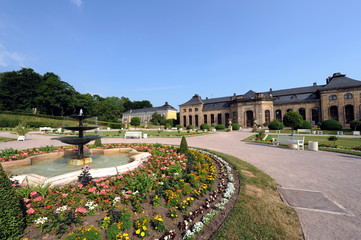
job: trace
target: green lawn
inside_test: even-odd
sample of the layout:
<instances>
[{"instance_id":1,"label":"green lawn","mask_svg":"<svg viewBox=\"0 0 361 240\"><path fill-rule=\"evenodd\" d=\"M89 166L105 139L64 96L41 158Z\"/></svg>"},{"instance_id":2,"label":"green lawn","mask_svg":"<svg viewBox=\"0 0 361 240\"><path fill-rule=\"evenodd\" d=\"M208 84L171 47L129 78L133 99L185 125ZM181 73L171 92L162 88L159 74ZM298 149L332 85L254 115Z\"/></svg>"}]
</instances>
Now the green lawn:
<instances>
[{"instance_id":1,"label":"green lawn","mask_svg":"<svg viewBox=\"0 0 361 240\"><path fill-rule=\"evenodd\" d=\"M131 130L134 131L140 131L144 134L148 134L148 137L172 137L191 136L196 136L201 135L210 134L213 132L200 132L202 131L197 132L193 131L193 132L182 131L182 132L175 131L153 130L144 130L138 129L140 130ZM119 131L100 131L99 134L104 136L107 137L124 137L125 132L129 131L127 130L121 130ZM92 135L95 133L86 133L86 135Z\"/></svg>"},{"instance_id":2,"label":"green lawn","mask_svg":"<svg viewBox=\"0 0 361 240\"><path fill-rule=\"evenodd\" d=\"M6 142L16 140L12 138L8 138L0 137L0 142Z\"/></svg>"},{"instance_id":3,"label":"green lawn","mask_svg":"<svg viewBox=\"0 0 361 240\"><path fill-rule=\"evenodd\" d=\"M323 134L334 135L338 134L337 133L337 131L329 130L312 129L311 129L311 131L323 131ZM352 135L352 130L350 129L344 129L342 130L344 135ZM281 133L287 133L291 134L291 129L284 129L279 131L281 131ZM270 133L276 133L276 130L269 130ZM307 135L306 133L305 135ZM297 131L296 132L297 134Z\"/></svg>"},{"instance_id":4,"label":"green lawn","mask_svg":"<svg viewBox=\"0 0 361 240\"><path fill-rule=\"evenodd\" d=\"M294 240L303 239L301 227L296 212L282 201L277 190L277 183L269 176L252 165L232 156L217 152L216 154L220 156L235 166L237 170L241 175L241 190L237 201L229 216L219 230L212 239L286 239L290 239Z\"/></svg>"}]
</instances>

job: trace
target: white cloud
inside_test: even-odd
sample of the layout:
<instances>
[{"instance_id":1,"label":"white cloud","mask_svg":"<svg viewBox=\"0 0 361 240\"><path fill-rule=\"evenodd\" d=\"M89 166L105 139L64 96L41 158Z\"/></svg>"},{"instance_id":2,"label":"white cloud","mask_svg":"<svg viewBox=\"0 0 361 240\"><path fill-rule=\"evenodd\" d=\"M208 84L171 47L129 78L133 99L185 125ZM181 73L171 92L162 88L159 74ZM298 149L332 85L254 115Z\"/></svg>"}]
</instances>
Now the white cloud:
<instances>
[{"instance_id":1,"label":"white cloud","mask_svg":"<svg viewBox=\"0 0 361 240\"><path fill-rule=\"evenodd\" d=\"M0 43L0 66L5 67L15 65L13 66L24 67L24 63L23 65L24 59L19 53L13 52L8 51L5 46Z\"/></svg>"},{"instance_id":2,"label":"white cloud","mask_svg":"<svg viewBox=\"0 0 361 240\"><path fill-rule=\"evenodd\" d=\"M83 3L82 0L71 0L72 3L79 7L81 7Z\"/></svg>"}]
</instances>

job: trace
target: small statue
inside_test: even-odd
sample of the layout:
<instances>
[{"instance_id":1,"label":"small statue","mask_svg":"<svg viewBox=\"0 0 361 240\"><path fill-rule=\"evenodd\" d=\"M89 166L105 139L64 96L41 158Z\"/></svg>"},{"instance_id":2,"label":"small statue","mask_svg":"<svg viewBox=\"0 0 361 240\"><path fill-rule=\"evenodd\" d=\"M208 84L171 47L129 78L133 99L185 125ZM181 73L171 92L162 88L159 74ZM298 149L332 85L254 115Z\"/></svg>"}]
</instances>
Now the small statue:
<instances>
[{"instance_id":1,"label":"small statue","mask_svg":"<svg viewBox=\"0 0 361 240\"><path fill-rule=\"evenodd\" d=\"M82 116L83 114L83 110L81 109L80 108L79 116Z\"/></svg>"}]
</instances>

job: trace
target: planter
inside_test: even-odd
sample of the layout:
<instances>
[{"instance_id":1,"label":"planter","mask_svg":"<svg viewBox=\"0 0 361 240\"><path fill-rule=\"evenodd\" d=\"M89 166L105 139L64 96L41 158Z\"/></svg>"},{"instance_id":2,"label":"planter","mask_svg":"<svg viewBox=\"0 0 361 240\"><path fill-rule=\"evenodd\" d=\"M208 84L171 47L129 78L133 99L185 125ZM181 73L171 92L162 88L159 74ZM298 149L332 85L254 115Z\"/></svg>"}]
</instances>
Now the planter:
<instances>
[{"instance_id":1,"label":"planter","mask_svg":"<svg viewBox=\"0 0 361 240\"><path fill-rule=\"evenodd\" d=\"M308 143L308 149L312 151L318 151L318 142L310 141Z\"/></svg>"}]
</instances>

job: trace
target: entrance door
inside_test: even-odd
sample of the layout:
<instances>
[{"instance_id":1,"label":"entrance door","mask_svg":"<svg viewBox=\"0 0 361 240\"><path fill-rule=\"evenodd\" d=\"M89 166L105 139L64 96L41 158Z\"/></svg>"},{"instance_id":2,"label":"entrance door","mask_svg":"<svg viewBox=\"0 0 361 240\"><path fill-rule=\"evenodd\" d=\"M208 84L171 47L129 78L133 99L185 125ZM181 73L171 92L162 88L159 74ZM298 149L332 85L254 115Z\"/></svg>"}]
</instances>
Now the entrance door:
<instances>
[{"instance_id":1,"label":"entrance door","mask_svg":"<svg viewBox=\"0 0 361 240\"><path fill-rule=\"evenodd\" d=\"M253 111L249 110L250 111L246 111L246 126L249 127L253 127L254 123L253 118Z\"/></svg>"}]
</instances>

